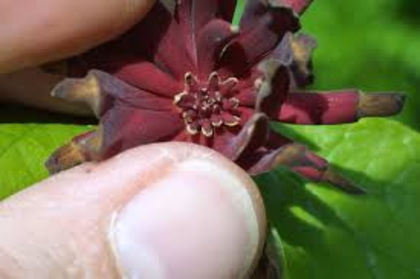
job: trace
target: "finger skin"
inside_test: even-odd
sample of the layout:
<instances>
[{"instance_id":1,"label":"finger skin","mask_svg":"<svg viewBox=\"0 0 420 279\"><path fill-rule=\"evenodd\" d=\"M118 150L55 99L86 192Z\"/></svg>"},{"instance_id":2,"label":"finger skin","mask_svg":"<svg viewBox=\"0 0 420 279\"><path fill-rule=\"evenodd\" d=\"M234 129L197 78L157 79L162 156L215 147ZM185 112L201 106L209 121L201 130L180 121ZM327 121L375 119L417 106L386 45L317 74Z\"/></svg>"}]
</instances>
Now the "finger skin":
<instances>
[{"instance_id":1,"label":"finger skin","mask_svg":"<svg viewBox=\"0 0 420 279\"><path fill-rule=\"evenodd\" d=\"M55 112L59 112L83 116L93 116L93 113L90 108L83 104L71 103L51 96L51 91L65 76L50 74L43 71L39 68L29 68L12 73L4 74L0 74L0 102L15 103Z\"/></svg>"},{"instance_id":2,"label":"finger skin","mask_svg":"<svg viewBox=\"0 0 420 279\"><path fill-rule=\"evenodd\" d=\"M265 218L264 207L259 193L250 177L234 164L210 149L185 143L166 143L136 148L126 152L106 162L98 164L89 163L52 177L0 203L0 278L27 278L32 274L37 274L38 278L67 278L71 277L116 278L122 276L134 278L139 266L144 278L240 278L248 275L261 251L265 233ZM152 257L153 265L149 264Z\"/></svg>"},{"instance_id":3,"label":"finger skin","mask_svg":"<svg viewBox=\"0 0 420 279\"><path fill-rule=\"evenodd\" d=\"M27 1L3 0L0 3L0 50L0 73L8 72L26 67L32 66L77 54L112 38L123 32L144 16L153 4L155 0L92 0L88 1L82 0L47 0Z\"/></svg>"}]
</instances>

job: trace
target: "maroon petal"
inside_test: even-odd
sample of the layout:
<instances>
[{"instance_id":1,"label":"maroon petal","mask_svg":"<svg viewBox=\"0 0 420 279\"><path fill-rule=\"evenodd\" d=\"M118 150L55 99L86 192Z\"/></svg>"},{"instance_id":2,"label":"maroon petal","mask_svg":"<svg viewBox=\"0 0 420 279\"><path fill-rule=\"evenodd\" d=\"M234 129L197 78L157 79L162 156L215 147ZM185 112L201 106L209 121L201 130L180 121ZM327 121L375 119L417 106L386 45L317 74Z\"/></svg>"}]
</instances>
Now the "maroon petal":
<instances>
[{"instance_id":1,"label":"maroon petal","mask_svg":"<svg viewBox=\"0 0 420 279\"><path fill-rule=\"evenodd\" d=\"M106 159L132 147L155 142L171 140L179 134L185 126L176 113L171 113L159 111L141 110L134 108L119 105L111 109L101 118L101 122L98 129L81 135L74 138L71 142L55 151L45 163L50 173L55 173L72 167L87 161L98 161Z\"/></svg>"},{"instance_id":2,"label":"maroon petal","mask_svg":"<svg viewBox=\"0 0 420 279\"><path fill-rule=\"evenodd\" d=\"M184 85L166 73L162 71L153 64L147 61L138 61L134 63L127 63L126 61L122 61L121 66L115 71L114 75L124 81L136 87L145 91L154 93L161 96L168 97L172 99L177 94L182 91Z\"/></svg>"},{"instance_id":3,"label":"maroon petal","mask_svg":"<svg viewBox=\"0 0 420 279\"><path fill-rule=\"evenodd\" d=\"M282 166L290 168L290 169L308 179L317 182L327 182L344 191L354 194L362 194L364 191L352 183L333 171L326 160L311 152L303 145L291 143L292 144L286 144L278 148L265 151L260 151L259 153L249 154L247 158L242 158L243 161L253 162L253 165L249 165L247 171L252 175L256 175L267 172L278 166Z\"/></svg>"},{"instance_id":4,"label":"maroon petal","mask_svg":"<svg viewBox=\"0 0 420 279\"><path fill-rule=\"evenodd\" d=\"M289 94L288 98L282 105L277 118L281 122L301 124L325 124L348 123L353 122L357 120L357 109L359 98L359 94L357 90L345 90L347 91L323 93L295 93Z\"/></svg>"},{"instance_id":5,"label":"maroon petal","mask_svg":"<svg viewBox=\"0 0 420 279\"><path fill-rule=\"evenodd\" d=\"M200 134L194 135L189 135L181 134L177 136L177 140L190 142L206 146L220 152L228 158L234 161L246 150L258 147L259 145L263 144L267 141L268 119L264 114L256 114L251 110L244 109L242 112L240 124L232 127L224 126L220 129L216 129L213 137L206 137Z\"/></svg>"},{"instance_id":6,"label":"maroon petal","mask_svg":"<svg viewBox=\"0 0 420 279\"><path fill-rule=\"evenodd\" d=\"M198 58L197 55L197 38L200 31L208 22L215 18L220 18L230 22L236 5L236 0L178 0L176 5L175 16L179 24L182 31L184 41L184 45L192 56L194 65L197 65Z\"/></svg>"},{"instance_id":7,"label":"maroon petal","mask_svg":"<svg viewBox=\"0 0 420 279\"><path fill-rule=\"evenodd\" d=\"M150 93L141 90L129 85L115 77L99 70L91 70L85 78L68 78L59 83L52 91L52 95L73 102L85 103L92 109L95 114L99 117L115 106L123 106L149 110L164 111L172 111L173 107L170 99L162 98Z\"/></svg>"},{"instance_id":8,"label":"maroon petal","mask_svg":"<svg viewBox=\"0 0 420 279\"><path fill-rule=\"evenodd\" d=\"M333 171L331 167L328 162L324 159L313 153L305 150L301 157L300 161L296 161L295 165L290 168L297 173L310 180L317 182L325 182L331 184L339 189L340 189L351 194L364 194L365 191L337 173Z\"/></svg>"},{"instance_id":9,"label":"maroon petal","mask_svg":"<svg viewBox=\"0 0 420 279\"><path fill-rule=\"evenodd\" d=\"M274 168L278 166L282 166L291 167L295 166L301 161L304 156L305 147L299 144L288 143L280 146L274 149L266 149L262 148L256 152L248 154L240 159L245 165L247 170L249 174L254 175L258 175L270 171Z\"/></svg>"},{"instance_id":10,"label":"maroon petal","mask_svg":"<svg viewBox=\"0 0 420 279\"><path fill-rule=\"evenodd\" d=\"M245 106L247 107L254 108L256 103L256 99L258 94L258 90L257 89L253 87L249 87L240 91L240 93L235 96L239 101L241 106Z\"/></svg>"},{"instance_id":11,"label":"maroon petal","mask_svg":"<svg viewBox=\"0 0 420 279\"><path fill-rule=\"evenodd\" d=\"M241 130L237 136L233 138L229 147L229 152L227 152L232 160L236 160L243 154L250 153L262 146L265 145L268 140L270 130L269 125L269 120L266 115L260 113L256 113L251 117Z\"/></svg>"},{"instance_id":12,"label":"maroon petal","mask_svg":"<svg viewBox=\"0 0 420 279\"><path fill-rule=\"evenodd\" d=\"M208 77L213 70L214 70L219 57L218 56L229 41L239 33L234 32L231 24L223 20L216 19L211 21L201 29L198 35L197 44L198 65L199 73L200 77L204 79Z\"/></svg>"},{"instance_id":13,"label":"maroon petal","mask_svg":"<svg viewBox=\"0 0 420 279\"><path fill-rule=\"evenodd\" d=\"M253 65L257 63L272 51L282 39L286 32L291 31L293 32L299 30L299 21L291 9L274 5L269 0L267 3L259 2L256 9L251 12L248 9L255 4L251 1L240 24L241 34L225 50L221 59L220 64L221 72L226 72L238 77L245 73Z\"/></svg>"},{"instance_id":14,"label":"maroon petal","mask_svg":"<svg viewBox=\"0 0 420 279\"><path fill-rule=\"evenodd\" d=\"M255 108L256 100L257 96L262 84L263 78L263 73L258 65L256 65L247 72L246 76L244 76L240 79L238 84L234 87L232 92L236 93L234 97L239 100L241 105L248 107Z\"/></svg>"},{"instance_id":15,"label":"maroon petal","mask_svg":"<svg viewBox=\"0 0 420 279\"><path fill-rule=\"evenodd\" d=\"M189 71L196 71L195 57L191 55L191 52L186 49L182 37L183 35L182 30L176 21L172 21L164 37L162 37L157 47L153 57L154 62L162 69L167 69L173 76L179 80L183 78L185 73ZM145 34L143 33L147 39L147 33Z\"/></svg>"},{"instance_id":16,"label":"maroon petal","mask_svg":"<svg viewBox=\"0 0 420 279\"><path fill-rule=\"evenodd\" d=\"M361 117L374 116L388 116L396 114L400 112L404 103L404 98L401 94L395 93L385 93L363 94L358 90L342 90L344 91L320 92L317 93L301 92L289 94L288 98L282 105L277 115L277 119L282 122L301 124L335 124L355 122Z\"/></svg>"},{"instance_id":17,"label":"maroon petal","mask_svg":"<svg viewBox=\"0 0 420 279\"><path fill-rule=\"evenodd\" d=\"M246 7L241 19L241 29L247 30L252 29L254 24L258 20L262 13L266 12L268 5L279 7L285 7L289 8L295 12L299 14L303 13L306 8L308 7L312 0L256 0L248 0L246 6Z\"/></svg>"},{"instance_id":18,"label":"maroon petal","mask_svg":"<svg viewBox=\"0 0 420 279\"><path fill-rule=\"evenodd\" d=\"M127 149L140 145L170 140L177 135L184 128L184 124L179 116L178 112L159 111L155 111L135 108L122 105L116 105L102 117L100 126L103 132L102 144L100 152L101 159L108 158Z\"/></svg>"}]
</instances>

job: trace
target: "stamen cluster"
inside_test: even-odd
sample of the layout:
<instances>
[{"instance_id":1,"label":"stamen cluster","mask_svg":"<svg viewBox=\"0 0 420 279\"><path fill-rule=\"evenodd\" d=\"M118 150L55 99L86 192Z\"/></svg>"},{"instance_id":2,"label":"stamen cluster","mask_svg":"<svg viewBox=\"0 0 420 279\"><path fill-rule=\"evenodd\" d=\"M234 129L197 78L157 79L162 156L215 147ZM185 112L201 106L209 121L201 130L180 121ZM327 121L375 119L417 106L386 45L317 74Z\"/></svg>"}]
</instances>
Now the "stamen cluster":
<instances>
[{"instance_id":1,"label":"stamen cluster","mask_svg":"<svg viewBox=\"0 0 420 279\"><path fill-rule=\"evenodd\" d=\"M238 82L236 78L232 77L222 81L216 71L211 74L206 82L200 82L191 72L185 73L185 84L184 91L174 96L174 103L180 110L181 115L186 127L187 132L192 135L200 133L206 137L211 137L215 134L216 129L224 126L233 127L237 126L241 123L240 113L238 109L240 102L237 98L231 97L233 89Z\"/></svg>"}]
</instances>

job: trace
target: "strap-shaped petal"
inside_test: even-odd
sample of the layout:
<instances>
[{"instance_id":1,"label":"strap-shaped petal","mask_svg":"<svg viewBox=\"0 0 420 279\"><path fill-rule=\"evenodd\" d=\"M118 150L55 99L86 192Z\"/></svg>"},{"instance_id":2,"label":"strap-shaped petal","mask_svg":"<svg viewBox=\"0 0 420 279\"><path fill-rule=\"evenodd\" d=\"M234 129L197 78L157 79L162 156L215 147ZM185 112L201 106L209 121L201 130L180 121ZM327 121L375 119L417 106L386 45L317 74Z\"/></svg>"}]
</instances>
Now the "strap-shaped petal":
<instances>
[{"instance_id":1,"label":"strap-shaped petal","mask_svg":"<svg viewBox=\"0 0 420 279\"><path fill-rule=\"evenodd\" d=\"M388 116L398 114L404 106L404 95L397 93L376 93L364 94L358 90L354 89L347 90L320 92L297 92L289 94L285 101L282 105L277 115L277 119L282 122L301 124L337 124L354 122L363 117Z\"/></svg>"},{"instance_id":2,"label":"strap-shaped petal","mask_svg":"<svg viewBox=\"0 0 420 279\"><path fill-rule=\"evenodd\" d=\"M59 83L52 91L53 96L73 102L83 103L89 106L98 118L103 116L109 110L118 104L123 104L127 107L131 107L139 109L161 111L172 111L172 103L171 99L163 98L157 96L151 93L141 90L130 85L107 73L97 70L91 70L85 78L68 78Z\"/></svg>"},{"instance_id":3,"label":"strap-shaped petal","mask_svg":"<svg viewBox=\"0 0 420 279\"><path fill-rule=\"evenodd\" d=\"M365 193L362 189L332 170L329 164L326 160L311 152L304 146L300 144L291 143L287 144L284 144L275 149L271 149L263 150L258 153L250 154L240 160L249 163L252 159L253 164L248 166L248 173L255 175L267 172L278 166L282 166L287 167L293 171L312 181L319 182L325 182L331 184L339 189L352 194L361 194Z\"/></svg>"},{"instance_id":4,"label":"strap-shaped petal","mask_svg":"<svg viewBox=\"0 0 420 279\"><path fill-rule=\"evenodd\" d=\"M156 142L169 141L178 134L184 128L184 124L181 120L177 112L159 111L135 108L120 104L116 104L113 108L106 113L101 119L100 126L103 132L103 138L100 153L100 158L105 159L115 155L123 151L133 147Z\"/></svg>"},{"instance_id":5,"label":"strap-shaped petal","mask_svg":"<svg viewBox=\"0 0 420 279\"><path fill-rule=\"evenodd\" d=\"M171 140L179 134L185 126L175 112L170 113L160 111L144 110L117 104L103 116L98 129L81 135L74 138L67 144L55 151L46 162L46 166L51 173L55 173L70 168L87 161L100 161L111 157L130 148L151 143Z\"/></svg>"}]
</instances>

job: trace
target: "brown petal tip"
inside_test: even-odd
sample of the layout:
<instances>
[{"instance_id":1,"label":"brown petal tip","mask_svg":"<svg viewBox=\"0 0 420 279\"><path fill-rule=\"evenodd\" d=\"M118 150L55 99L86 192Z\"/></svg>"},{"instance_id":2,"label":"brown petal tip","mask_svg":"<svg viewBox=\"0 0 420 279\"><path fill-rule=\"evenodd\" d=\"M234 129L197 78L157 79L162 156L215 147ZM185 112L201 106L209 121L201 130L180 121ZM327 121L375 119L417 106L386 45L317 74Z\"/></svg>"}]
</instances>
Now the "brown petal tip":
<instances>
[{"instance_id":1,"label":"brown petal tip","mask_svg":"<svg viewBox=\"0 0 420 279\"><path fill-rule=\"evenodd\" d=\"M54 152L47 161L45 165L51 174L57 173L61 171L66 170L87 161L95 161L100 159L102 146L103 142L103 130L101 125L97 130L87 132L77 136L72 139L71 142L61 147Z\"/></svg>"},{"instance_id":2,"label":"brown petal tip","mask_svg":"<svg viewBox=\"0 0 420 279\"><path fill-rule=\"evenodd\" d=\"M356 195L362 195L367 194L365 190L357 186L346 178L335 172L330 168L329 168L324 172L322 180L331 184L337 188L349 194Z\"/></svg>"},{"instance_id":3,"label":"brown petal tip","mask_svg":"<svg viewBox=\"0 0 420 279\"><path fill-rule=\"evenodd\" d=\"M400 113L404 107L406 96L402 94L398 93L373 93L369 94L361 94L360 97L358 107L358 116L360 117L391 116Z\"/></svg>"},{"instance_id":4,"label":"brown petal tip","mask_svg":"<svg viewBox=\"0 0 420 279\"><path fill-rule=\"evenodd\" d=\"M294 63L291 68L293 74L294 82L295 83L294 87L304 87L313 83L314 79L312 68L312 55L318 44L315 38L305 34L299 34L296 36L292 37L291 44L291 48L293 52L294 59Z\"/></svg>"},{"instance_id":5,"label":"brown petal tip","mask_svg":"<svg viewBox=\"0 0 420 279\"><path fill-rule=\"evenodd\" d=\"M45 165L51 175L73 167L82 163L86 161L86 159L79 145L71 141L70 143L62 147L57 150L50 156Z\"/></svg>"},{"instance_id":6,"label":"brown petal tip","mask_svg":"<svg viewBox=\"0 0 420 279\"><path fill-rule=\"evenodd\" d=\"M305 159L305 157L307 149L304 145L298 144L294 143L296 144L288 144L282 147L277 154L273 163L274 166L280 165L285 166L292 166L298 164L303 160Z\"/></svg>"},{"instance_id":7,"label":"brown petal tip","mask_svg":"<svg viewBox=\"0 0 420 279\"><path fill-rule=\"evenodd\" d=\"M89 106L95 113L97 115L99 110L100 102L100 95L101 91L99 81L95 75L91 73L84 78L79 79L77 78L67 78L55 86L51 93L52 96L72 102L77 103L81 103Z\"/></svg>"}]
</instances>

